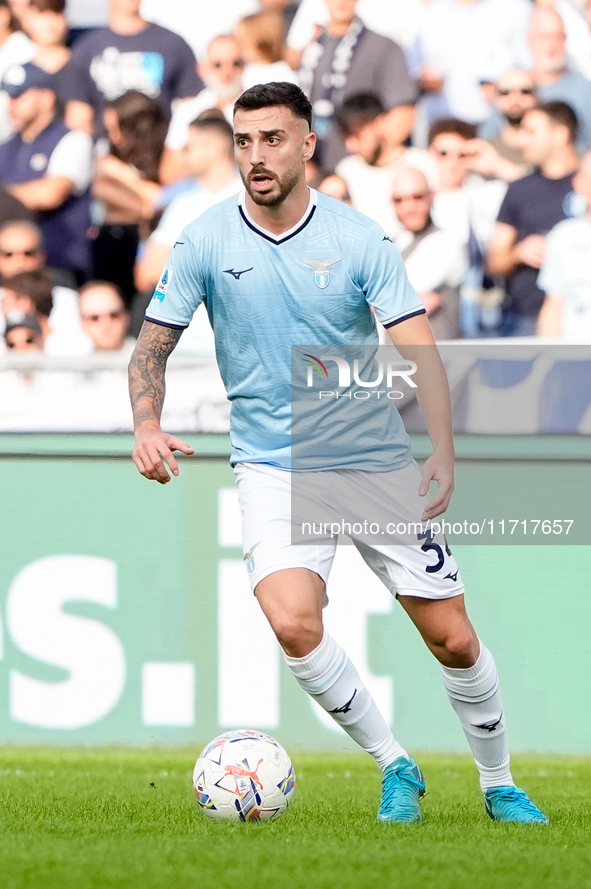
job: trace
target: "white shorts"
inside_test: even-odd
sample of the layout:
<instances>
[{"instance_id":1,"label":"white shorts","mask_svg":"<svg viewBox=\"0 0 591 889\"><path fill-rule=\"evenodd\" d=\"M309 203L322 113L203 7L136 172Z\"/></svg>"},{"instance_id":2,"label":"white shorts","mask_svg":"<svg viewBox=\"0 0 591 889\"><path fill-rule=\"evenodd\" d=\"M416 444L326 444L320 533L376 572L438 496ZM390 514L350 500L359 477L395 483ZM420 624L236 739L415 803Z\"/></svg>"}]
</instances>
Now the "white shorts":
<instances>
[{"instance_id":1,"label":"white shorts","mask_svg":"<svg viewBox=\"0 0 591 889\"><path fill-rule=\"evenodd\" d=\"M303 567L316 573L327 583L335 552L338 537L329 535L303 543L294 543L292 536L292 506L291 473L262 463L238 463L235 468L242 522L244 558L253 591L261 580L274 572L290 568ZM415 543L396 543L372 538L370 542L364 542L363 535L347 534L365 561L394 596L414 596L433 600L449 598L463 594L464 588L457 565L443 534L439 532L422 535ZM331 489L331 499L338 502L340 489L344 492L343 514L350 516L350 482L358 480L369 500L374 496L382 501L387 500L393 515L413 515L418 524L430 497L417 494L422 474L414 461L403 468L383 473L371 473L354 470L321 470L322 490ZM330 505L338 511L340 503L334 502ZM362 523L367 515L357 517Z\"/></svg>"}]
</instances>

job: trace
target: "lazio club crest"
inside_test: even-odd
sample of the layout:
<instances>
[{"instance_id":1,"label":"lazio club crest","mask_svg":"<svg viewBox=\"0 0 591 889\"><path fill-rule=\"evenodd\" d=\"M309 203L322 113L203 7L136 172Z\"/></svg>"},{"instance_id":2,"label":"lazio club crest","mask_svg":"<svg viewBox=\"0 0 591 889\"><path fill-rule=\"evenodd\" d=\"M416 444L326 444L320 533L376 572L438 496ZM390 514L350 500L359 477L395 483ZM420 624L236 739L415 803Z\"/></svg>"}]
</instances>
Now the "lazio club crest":
<instances>
[{"instance_id":1,"label":"lazio club crest","mask_svg":"<svg viewBox=\"0 0 591 889\"><path fill-rule=\"evenodd\" d=\"M341 261L342 258L336 258L323 261L315 260L302 260L302 263L306 264L314 269L314 282L318 288L325 289L328 285L330 281L330 268L337 263Z\"/></svg>"}]
</instances>

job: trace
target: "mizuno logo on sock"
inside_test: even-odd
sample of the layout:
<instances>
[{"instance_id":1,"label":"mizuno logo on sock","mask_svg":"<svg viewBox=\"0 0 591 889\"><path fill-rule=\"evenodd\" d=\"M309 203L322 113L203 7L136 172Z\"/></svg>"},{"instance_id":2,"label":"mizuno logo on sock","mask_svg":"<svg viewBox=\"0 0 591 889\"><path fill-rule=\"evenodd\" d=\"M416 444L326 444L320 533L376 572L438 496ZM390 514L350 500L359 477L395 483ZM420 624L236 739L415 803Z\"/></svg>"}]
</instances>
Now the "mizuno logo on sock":
<instances>
[{"instance_id":1,"label":"mizuno logo on sock","mask_svg":"<svg viewBox=\"0 0 591 889\"><path fill-rule=\"evenodd\" d=\"M494 731L502 720L502 712L501 715L497 720L492 720L488 722L481 724L471 724L475 727L481 729L486 730L490 732Z\"/></svg>"},{"instance_id":2,"label":"mizuno logo on sock","mask_svg":"<svg viewBox=\"0 0 591 889\"><path fill-rule=\"evenodd\" d=\"M351 709L351 705L357 693L357 689L355 689L353 694L349 701L343 706L330 711L328 711L332 714L343 713L348 713Z\"/></svg>"}]
</instances>

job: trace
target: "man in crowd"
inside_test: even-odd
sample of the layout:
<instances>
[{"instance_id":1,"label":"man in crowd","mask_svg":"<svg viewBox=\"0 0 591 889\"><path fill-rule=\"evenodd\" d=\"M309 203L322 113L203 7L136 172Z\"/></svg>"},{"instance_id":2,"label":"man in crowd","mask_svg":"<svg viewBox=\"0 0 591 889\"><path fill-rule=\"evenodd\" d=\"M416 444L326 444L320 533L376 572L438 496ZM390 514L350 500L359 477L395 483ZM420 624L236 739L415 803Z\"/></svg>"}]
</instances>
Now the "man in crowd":
<instances>
[{"instance_id":1,"label":"man in crowd","mask_svg":"<svg viewBox=\"0 0 591 889\"><path fill-rule=\"evenodd\" d=\"M557 224L548 235L544 259L537 282L539 287L546 293L538 321L537 332L540 336L565 338L572 342L591 343L591 264L589 260L591 253L591 152L582 159L580 170L573 179L574 188L586 198L587 210L585 216L565 220Z\"/></svg>"},{"instance_id":2,"label":"man in crowd","mask_svg":"<svg viewBox=\"0 0 591 889\"><path fill-rule=\"evenodd\" d=\"M0 226L0 278L4 281L22 273L44 270L46 262L46 254L43 247L43 236L40 228L34 223L26 221L14 221ZM45 345L45 350L60 355L85 354L89 348L88 340L81 331L77 292L68 287L63 286L56 277L54 268L49 270L53 284L51 292L53 305L49 318L49 326L52 332Z\"/></svg>"},{"instance_id":3,"label":"man in crowd","mask_svg":"<svg viewBox=\"0 0 591 889\"><path fill-rule=\"evenodd\" d=\"M418 293L425 307L436 340L453 339L460 337L459 310L460 283L467 269L467 254L465 249L449 235L435 226L430 216L434 195L423 172L412 168L400 170L394 177L392 196L393 205L402 227L393 238L393 242L400 252L411 284Z\"/></svg>"},{"instance_id":4,"label":"man in crowd","mask_svg":"<svg viewBox=\"0 0 591 889\"><path fill-rule=\"evenodd\" d=\"M357 93L374 92L387 112L384 127L393 143L403 144L412 131L417 90L408 73L404 55L400 47L391 40L368 29L356 15L356 0L326 0L330 20L326 28L304 53L300 70L300 83L313 105L316 131L318 135L317 154L321 165L327 172L332 171L347 152L340 133L333 123L333 115L346 98Z\"/></svg>"},{"instance_id":5,"label":"man in crowd","mask_svg":"<svg viewBox=\"0 0 591 889\"><path fill-rule=\"evenodd\" d=\"M502 167L497 165L497 175L509 181L519 178L529 171L522 152L520 127L524 114L537 104L536 87L532 72L517 68L503 73L492 87L494 109L490 117L479 127L478 134L481 139L487 140L500 159L505 161Z\"/></svg>"},{"instance_id":6,"label":"man in crowd","mask_svg":"<svg viewBox=\"0 0 591 889\"><path fill-rule=\"evenodd\" d=\"M166 139L164 152L160 169L160 178L164 184L187 174L184 151L187 145L189 134L189 126L202 112L215 108L221 111L231 123L233 103L242 91L242 74L244 63L237 40L232 35L223 35L215 38L209 45L205 57L198 63L198 71L206 86L196 97L178 102L174 109Z\"/></svg>"},{"instance_id":7,"label":"man in crowd","mask_svg":"<svg viewBox=\"0 0 591 889\"><path fill-rule=\"evenodd\" d=\"M127 337L130 321L130 317L126 309L122 294L117 286L111 282L89 281L79 289L79 295L80 313L83 330L92 341L95 351L113 351L131 353L135 340Z\"/></svg>"},{"instance_id":8,"label":"man in crowd","mask_svg":"<svg viewBox=\"0 0 591 889\"><path fill-rule=\"evenodd\" d=\"M4 337L6 349L12 351L43 351L43 337L40 325L37 319L34 315L29 315L17 313L10 318L7 322L4 333Z\"/></svg>"},{"instance_id":9,"label":"man in crowd","mask_svg":"<svg viewBox=\"0 0 591 889\"><path fill-rule=\"evenodd\" d=\"M535 169L532 173L510 184L499 213L489 252L488 265L491 274L505 277L506 294L502 307L501 334L507 336L530 336L535 334L538 315L545 295L537 284L538 272L544 260L547 233L566 216L565 200L572 190L574 174L578 168L579 160L574 147L577 134L577 120L572 108L563 102L549 102L540 105L525 114L522 123L523 155Z\"/></svg>"},{"instance_id":10,"label":"man in crowd","mask_svg":"<svg viewBox=\"0 0 591 889\"><path fill-rule=\"evenodd\" d=\"M392 233L400 227L391 202L392 177L404 166L411 166L423 170L432 183L436 174L436 164L424 149L407 148L387 125L387 115L382 101L373 93L356 93L345 99L335 114L335 123L341 134L346 148L351 153L340 161L335 172L346 181L353 207L381 224L387 233Z\"/></svg>"},{"instance_id":11,"label":"man in crowd","mask_svg":"<svg viewBox=\"0 0 591 889\"><path fill-rule=\"evenodd\" d=\"M186 42L177 34L144 20L139 13L140 0L109 0L109 27L96 29L78 40L73 49L73 55L60 81L62 95L66 103L66 121L71 128L99 134L103 131L103 111L107 103L117 98L130 89L134 89L160 101L164 112L169 117L172 100L195 96L203 85L197 74L194 54Z\"/></svg>"},{"instance_id":12,"label":"man in crowd","mask_svg":"<svg viewBox=\"0 0 591 889\"><path fill-rule=\"evenodd\" d=\"M136 286L140 292L153 291L169 253L183 228L190 222L215 203L237 192L241 187L241 182L236 172L233 156L233 133L231 125L224 119L206 118L194 120L190 126L186 154L187 171L194 179L193 187L174 198L166 209L157 227L148 240L142 255L136 266Z\"/></svg>"},{"instance_id":13,"label":"man in crowd","mask_svg":"<svg viewBox=\"0 0 591 889\"><path fill-rule=\"evenodd\" d=\"M0 147L0 177L12 194L36 215L43 233L49 265L67 270L75 283L88 275L90 266L88 231L90 227L90 185L92 177L92 141L88 134L70 130L56 115L56 96L53 76L29 62L23 66L15 66L5 73L2 88L10 95L10 112L16 134Z\"/></svg>"},{"instance_id":14,"label":"man in crowd","mask_svg":"<svg viewBox=\"0 0 591 889\"><path fill-rule=\"evenodd\" d=\"M529 34L529 42L533 58L533 73L538 97L542 102L561 101L569 104L576 114L579 126L577 138L577 148L581 153L591 148L591 83L580 72L568 69L565 44L566 39L562 17L553 8L539 7L532 13Z\"/></svg>"},{"instance_id":15,"label":"man in crowd","mask_svg":"<svg viewBox=\"0 0 591 889\"><path fill-rule=\"evenodd\" d=\"M32 271L22 272L4 280L2 288L2 310L5 320L5 331L15 317L28 316L35 318L40 330L43 341L47 342L51 335L51 328L49 320L53 305L51 276L46 268Z\"/></svg>"}]
</instances>

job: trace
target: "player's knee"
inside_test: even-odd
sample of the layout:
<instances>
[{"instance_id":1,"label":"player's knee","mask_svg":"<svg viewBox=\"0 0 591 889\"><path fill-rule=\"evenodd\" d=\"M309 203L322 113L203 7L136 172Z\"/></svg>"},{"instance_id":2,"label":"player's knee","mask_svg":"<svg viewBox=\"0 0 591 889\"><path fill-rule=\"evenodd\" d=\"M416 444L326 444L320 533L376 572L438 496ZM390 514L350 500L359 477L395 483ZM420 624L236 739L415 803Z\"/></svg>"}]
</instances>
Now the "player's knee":
<instances>
[{"instance_id":1,"label":"player's knee","mask_svg":"<svg viewBox=\"0 0 591 889\"><path fill-rule=\"evenodd\" d=\"M323 628L316 615L306 614L294 614L292 615L281 615L270 621L273 630L282 648L290 657L302 657L314 650L322 640Z\"/></svg>"},{"instance_id":2,"label":"player's knee","mask_svg":"<svg viewBox=\"0 0 591 889\"><path fill-rule=\"evenodd\" d=\"M478 658L479 648L478 640L472 628L467 627L454 630L428 643L432 651L440 662L448 667L466 668L473 665Z\"/></svg>"}]
</instances>

